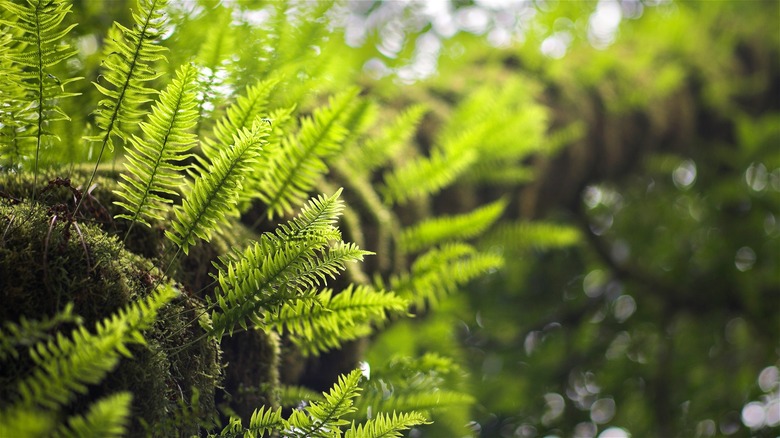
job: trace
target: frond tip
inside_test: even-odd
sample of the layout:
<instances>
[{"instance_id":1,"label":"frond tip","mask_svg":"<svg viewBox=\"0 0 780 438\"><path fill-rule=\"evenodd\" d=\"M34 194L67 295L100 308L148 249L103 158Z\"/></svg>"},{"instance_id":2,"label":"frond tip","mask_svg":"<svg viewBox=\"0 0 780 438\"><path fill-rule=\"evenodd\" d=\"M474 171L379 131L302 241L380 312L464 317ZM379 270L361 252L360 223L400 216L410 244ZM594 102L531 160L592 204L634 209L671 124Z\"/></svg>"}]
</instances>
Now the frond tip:
<instances>
[{"instance_id":1,"label":"frond tip","mask_svg":"<svg viewBox=\"0 0 780 438\"><path fill-rule=\"evenodd\" d=\"M180 184L182 167L175 164L191 156L187 153L197 140L192 131L197 121L196 97L197 81L197 72L193 66L186 64L177 71L177 78L163 91L149 116L148 121L141 124L141 129L145 135L142 139L134 134L130 141L134 147L126 151L127 160L125 164L127 172L121 174L123 181L118 182L120 190L114 192L123 200L114 202L129 212L114 216L150 226L149 220L164 220L163 213L168 210L162 205L173 202L164 195L177 195L176 189Z\"/></svg>"},{"instance_id":2,"label":"frond tip","mask_svg":"<svg viewBox=\"0 0 780 438\"><path fill-rule=\"evenodd\" d=\"M275 233L266 233L242 252L223 259L217 275L219 286L216 293L219 310L212 313L212 334L219 338L227 331L232 333L237 324L246 329L249 321L259 328L266 327L267 311L288 301L294 301L306 292L324 283L345 268L345 263L362 260L369 252L360 250L356 245L340 242L341 235L334 223L344 207L338 198L340 190L330 197L321 196L312 200L295 219L278 227Z\"/></svg>"},{"instance_id":3,"label":"frond tip","mask_svg":"<svg viewBox=\"0 0 780 438\"><path fill-rule=\"evenodd\" d=\"M201 169L200 176L188 191L181 206L176 207L174 211L176 218L172 225L173 231L166 231L166 236L176 244L186 254L198 239L208 240L215 228L229 216L237 215L236 207L243 180L259 157L270 131L270 126L257 119L251 129L242 129L233 138L234 144L226 149L221 150L206 169Z\"/></svg>"}]
</instances>

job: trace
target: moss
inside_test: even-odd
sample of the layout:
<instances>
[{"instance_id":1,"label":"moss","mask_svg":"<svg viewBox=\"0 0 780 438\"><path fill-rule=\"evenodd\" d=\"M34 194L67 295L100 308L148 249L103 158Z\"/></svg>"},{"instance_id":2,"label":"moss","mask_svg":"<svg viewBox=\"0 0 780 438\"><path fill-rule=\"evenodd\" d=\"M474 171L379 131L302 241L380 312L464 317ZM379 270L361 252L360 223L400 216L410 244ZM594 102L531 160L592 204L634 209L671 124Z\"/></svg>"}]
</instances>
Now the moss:
<instances>
[{"instance_id":1,"label":"moss","mask_svg":"<svg viewBox=\"0 0 780 438\"><path fill-rule=\"evenodd\" d=\"M149 275L153 271L151 261L126 250L116 236L109 235L94 224L69 220L66 209L57 209L58 202L51 205L23 202L0 202L0 289L3 305L0 309L0 321L18 321L21 316L32 319L53 315L69 302L74 302L74 312L83 317L88 327L132 301L147 295L157 279ZM133 347L133 359L124 359L104 381L67 408L66 414L82 411L90 402L106 394L127 389L134 393L132 434L142 433L144 421L153 427L160 424L173 412L192 400L193 389L199 393L197 412L211 412L214 407L214 395L220 379L220 352L215 342L206 338L194 316L204 313L201 303L184 295L162 310L155 326L146 332L147 345ZM5 391L14 386L9 384L29 372L31 364L29 358L24 357L11 364L4 364L0 371L0 380ZM195 417L190 424L178 424L174 427L182 433L196 433Z\"/></svg>"},{"instance_id":2,"label":"moss","mask_svg":"<svg viewBox=\"0 0 780 438\"><path fill-rule=\"evenodd\" d=\"M164 235L165 223L153 222L151 227L136 225L128 233L129 221L112 219L122 210L115 205L118 173L102 169L96 177L76 218L81 233L68 223L67 213L75 209L79 183L88 180L91 170L75 169L67 180L57 171L47 171L38 178L37 187L31 176L5 175L0 180L0 201L3 205L1 226L8 229L8 238L0 244L0 288L4 303L12 303L0 309L1 320L13 320L22 314L30 318L52 314L70 300L76 303L76 311L91 324L130 302L146 295L159 276L153 265L162 265L161 259L172 254ZM214 261L234 247L240 248L257 236L235 220L206 242L202 242L173 263L168 272L183 292L182 297L162 310L155 327L146 333L147 345L133 348L134 359L125 361L75 409L81 409L100 395L126 388L134 393L133 433L150 432L157 435L186 434L196 433L195 423L215 411L215 400L227 411L238 412L247 420L254 409L262 405L276 406L279 353L278 338L260 332L244 333L223 341L224 359L218 342L204 337L196 316L204 314L202 303L213 291ZM27 369L27 364L14 371L0 372L0 378L12 379ZM57 210L62 213L49 232L52 217ZM34 196L36 208L24 202L13 205L18 200L31 200ZM224 373L225 391L218 390ZM70 236L64 231L70 226Z\"/></svg>"}]
</instances>

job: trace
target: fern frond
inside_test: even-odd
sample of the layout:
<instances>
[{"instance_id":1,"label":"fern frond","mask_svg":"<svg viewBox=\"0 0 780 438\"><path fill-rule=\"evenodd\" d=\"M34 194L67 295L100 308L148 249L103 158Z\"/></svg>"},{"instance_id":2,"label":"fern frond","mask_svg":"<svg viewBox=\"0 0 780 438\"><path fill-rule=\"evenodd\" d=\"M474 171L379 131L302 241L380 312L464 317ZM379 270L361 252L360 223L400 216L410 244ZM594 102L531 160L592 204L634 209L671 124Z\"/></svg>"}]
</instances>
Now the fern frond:
<instances>
[{"instance_id":1,"label":"fern frond","mask_svg":"<svg viewBox=\"0 0 780 438\"><path fill-rule=\"evenodd\" d=\"M147 122L141 123L144 138L133 135L130 142L135 147L126 151L127 160L125 164L127 171L121 175L124 181L117 182L121 190L114 192L122 199L114 203L129 212L114 216L150 226L149 220L163 220L167 208L162 205L173 202L164 195L177 195L176 188L181 185L181 167L174 164L189 157L188 152L197 140L195 135L191 132L197 121L196 103L197 73L192 65L187 64L178 69L176 79L165 89L154 106Z\"/></svg>"},{"instance_id":2,"label":"fern frond","mask_svg":"<svg viewBox=\"0 0 780 438\"><path fill-rule=\"evenodd\" d=\"M265 203L268 219L291 213L295 207L303 202L314 187L317 179L327 171L325 160L333 156L341 150L342 142L347 133L341 122L344 113L357 97L358 90L351 89L332 98L327 107L317 109L311 117L304 117L301 122L301 128L297 136L290 135L283 140L280 146L269 159L268 172L260 178L258 197Z\"/></svg>"},{"instance_id":3,"label":"fern frond","mask_svg":"<svg viewBox=\"0 0 780 438\"><path fill-rule=\"evenodd\" d=\"M4 410L0 410L0 437L47 437L52 434L56 426L55 415L32 408L24 408L15 405L8 409Z\"/></svg>"},{"instance_id":4,"label":"fern frond","mask_svg":"<svg viewBox=\"0 0 780 438\"><path fill-rule=\"evenodd\" d=\"M361 391L359 384L362 376L360 369L356 369L346 375L339 376L338 382L327 393L323 393L324 401L313 401L305 410L309 417L310 423L297 425L293 424L293 436L299 437L332 436L333 429L350 423L342 417L357 410L353 405L353 399L359 395Z\"/></svg>"},{"instance_id":5,"label":"fern frond","mask_svg":"<svg viewBox=\"0 0 780 438\"><path fill-rule=\"evenodd\" d=\"M420 157L389 173L385 174L385 186L383 190L386 202L397 202L402 204L413 198L418 198L426 195L435 194L452 183L472 165L478 158L477 148L473 147L477 136L474 131L470 131L458 139L458 145L449 150L434 149L429 157Z\"/></svg>"},{"instance_id":6,"label":"fern frond","mask_svg":"<svg viewBox=\"0 0 780 438\"><path fill-rule=\"evenodd\" d=\"M10 29L16 30L12 33L14 45L5 50L4 57L17 66L21 66L21 71L14 69L10 70L11 75L2 79L20 87L24 94L23 100L10 108L13 113L15 135L19 147L25 142L22 138L35 145L34 167L36 179L40 153L44 137L55 137L47 127L51 122L70 119L58 104L59 100L80 94L65 91L65 85L83 78L58 79L52 67L75 55L76 51L61 40L77 25L61 26L72 7L69 2L57 0L29 0L21 4L5 0L0 3L0 7L8 11L15 17L16 21L2 20L2 24Z\"/></svg>"},{"instance_id":7,"label":"fern frond","mask_svg":"<svg viewBox=\"0 0 780 438\"><path fill-rule=\"evenodd\" d=\"M334 296L332 289L326 289L314 296L313 303L306 300L300 300L296 302L286 302L280 307L269 312L264 319L266 325L274 328L281 333L286 332L290 334L292 341L298 345L304 354L318 354L340 346L343 342L359 338L372 332L371 324L385 321L387 313L405 313L409 303L390 292L378 291L368 286L350 286Z\"/></svg>"},{"instance_id":8,"label":"fern frond","mask_svg":"<svg viewBox=\"0 0 780 438\"><path fill-rule=\"evenodd\" d=\"M164 11L168 0L138 0L138 12L133 12L134 25L128 28L116 22L109 32L106 44L102 78L106 81L106 86L94 81L96 87L106 98L100 101L95 112L95 123L102 132L95 136L87 137L87 140L101 142L101 151L106 147L113 151L113 136L117 136L124 141L128 140L134 126L140 122L145 113L138 107L150 101L150 96L156 93L154 89L146 87L147 83L160 77L163 73L154 70L153 63L165 60L163 53L166 49L158 44L165 31L165 20Z\"/></svg>"},{"instance_id":9,"label":"fern frond","mask_svg":"<svg viewBox=\"0 0 780 438\"><path fill-rule=\"evenodd\" d=\"M416 306L423 308L427 305L436 305L443 297L452 293L459 287L480 276L503 265L503 259L498 255L480 252L468 244L452 243L429 251L421 256L413 263L410 272L391 277L389 289L395 291L400 297L412 300Z\"/></svg>"},{"instance_id":10,"label":"fern frond","mask_svg":"<svg viewBox=\"0 0 780 438\"><path fill-rule=\"evenodd\" d=\"M369 173L386 164L388 160L402 152L414 134L422 118L428 110L425 106L420 104L409 107L388 124L376 137L371 137L361 148L353 150L347 158L349 168L356 172Z\"/></svg>"},{"instance_id":11,"label":"fern frond","mask_svg":"<svg viewBox=\"0 0 780 438\"><path fill-rule=\"evenodd\" d=\"M31 375L19 381L16 391L19 397L19 407L31 407L37 405L52 409L71 401L76 393L86 393L88 384L95 384L101 381L105 375L115 367L121 355L129 357L130 353L126 346L129 343L145 343L141 332L152 325L156 319L157 311L177 293L168 285L164 285L145 299L134 303L108 317L97 324L94 333L90 333L82 326L73 331L70 340L58 332L56 340L38 343L28 351L36 366Z\"/></svg>"},{"instance_id":12,"label":"fern frond","mask_svg":"<svg viewBox=\"0 0 780 438\"><path fill-rule=\"evenodd\" d=\"M358 401L359 413L365 416L370 412L414 411L426 412L470 405L475 401L471 395L457 390L458 383L464 379L464 371L452 359L431 353L418 358L402 357L395 357L386 364L372 368L372 379L364 383L364 393ZM394 389L389 397L386 391L387 385Z\"/></svg>"},{"instance_id":13,"label":"fern frond","mask_svg":"<svg viewBox=\"0 0 780 438\"><path fill-rule=\"evenodd\" d=\"M281 436L288 438L324 438L341 437L340 427L351 423L341 418L355 411L353 404L353 399L358 396L361 390L359 384L361 377L361 370L355 370L348 374L340 376L329 392L323 392L320 400L312 401L309 406L302 410L294 409L287 420L281 417L282 411L281 407L274 410L263 407L255 411L250 420L249 428L244 428L239 418L231 418L230 422L220 433L219 437L235 437L239 436L250 437L264 436L265 432L279 432Z\"/></svg>"},{"instance_id":14,"label":"fern frond","mask_svg":"<svg viewBox=\"0 0 780 438\"><path fill-rule=\"evenodd\" d=\"M91 404L85 416L76 415L69 418L67 425L61 426L55 436L79 438L77 437L119 437L125 435L130 413L132 394L128 392L121 392L103 398Z\"/></svg>"},{"instance_id":15,"label":"fern frond","mask_svg":"<svg viewBox=\"0 0 780 438\"><path fill-rule=\"evenodd\" d=\"M374 418L367 421L363 424L357 425L353 424L345 433L344 438L399 438L403 436L402 432L415 426L431 423L423 414L416 412L409 412L398 414L394 411L392 415L388 414L380 413Z\"/></svg>"},{"instance_id":16,"label":"fern frond","mask_svg":"<svg viewBox=\"0 0 780 438\"><path fill-rule=\"evenodd\" d=\"M247 87L245 93L237 98L236 102L227 109L226 113L216 124L212 134L213 138L206 138L202 145L203 151L206 156L216 156L222 145L230 143L235 132L248 128L260 117L265 117L269 111L268 107L271 94L279 83L279 79L268 79Z\"/></svg>"},{"instance_id":17,"label":"fern frond","mask_svg":"<svg viewBox=\"0 0 780 438\"><path fill-rule=\"evenodd\" d=\"M455 216L442 216L425 220L403 231L400 244L408 252L415 252L443 242L459 239L468 239L480 235L498 219L506 207L506 201L499 200L468 213Z\"/></svg>"},{"instance_id":18,"label":"fern frond","mask_svg":"<svg viewBox=\"0 0 780 438\"><path fill-rule=\"evenodd\" d=\"M224 267L218 266L217 280L219 285L217 291L217 304L220 309L212 314L212 333L219 338L227 331L232 333L236 324L246 329L248 320L260 327L264 326L263 315L269 306L279 305L284 301L322 284L339 271L345 269L345 262L362 260L363 256L371 253L359 249L356 245L340 242L330 245L331 240L339 240L341 236L334 224L343 207L339 197L341 189L330 197L320 196L312 200L295 219L278 227L275 233L266 233L241 253L222 258Z\"/></svg>"},{"instance_id":19,"label":"fern frond","mask_svg":"<svg viewBox=\"0 0 780 438\"><path fill-rule=\"evenodd\" d=\"M9 322L6 322L3 329L0 329L0 360L5 360L10 356L14 358L18 358L18 349L21 347L28 347L44 339L51 340L51 334L47 333L62 324L71 323L76 323L80 324L82 320L78 315L73 314L73 303L68 303L65 308L57 313L53 317L36 320L29 320L22 315L18 324Z\"/></svg>"},{"instance_id":20,"label":"fern frond","mask_svg":"<svg viewBox=\"0 0 780 438\"><path fill-rule=\"evenodd\" d=\"M191 246L195 245L197 238L208 240L217 225L225 221L226 217L237 214L236 205L241 188L242 181L257 160L271 128L265 123L256 119L251 129L242 129L233 138L233 145L219 152L206 169L201 169L201 175L186 193L182 204L174 209L176 219L172 224L173 231L166 231L166 236L176 244L186 255Z\"/></svg>"},{"instance_id":21,"label":"fern frond","mask_svg":"<svg viewBox=\"0 0 780 438\"><path fill-rule=\"evenodd\" d=\"M559 248L575 245L582 239L580 230L575 227L543 221L515 221L517 222L502 223L486 235L482 243L486 247L498 247L505 251L512 252L523 251L536 248L541 250Z\"/></svg>"}]
</instances>

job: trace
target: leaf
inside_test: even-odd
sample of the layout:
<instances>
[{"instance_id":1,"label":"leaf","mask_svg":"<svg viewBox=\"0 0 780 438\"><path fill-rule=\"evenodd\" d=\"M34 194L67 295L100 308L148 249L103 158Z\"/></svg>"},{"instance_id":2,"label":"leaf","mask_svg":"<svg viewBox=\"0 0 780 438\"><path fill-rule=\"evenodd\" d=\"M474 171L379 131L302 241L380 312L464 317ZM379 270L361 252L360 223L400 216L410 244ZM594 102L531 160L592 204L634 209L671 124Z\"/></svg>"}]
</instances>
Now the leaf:
<instances>
[{"instance_id":1,"label":"leaf","mask_svg":"<svg viewBox=\"0 0 780 438\"><path fill-rule=\"evenodd\" d=\"M241 188L241 183L259 157L271 128L265 123L257 119L251 129L243 129L234 136L232 145L222 150L205 169L201 168L200 176L186 193L182 204L174 209L176 219L172 224L173 231L166 231L166 236L177 245L186 254L198 239L208 240L217 226L225 222L227 217L237 215L236 206Z\"/></svg>"},{"instance_id":2,"label":"leaf","mask_svg":"<svg viewBox=\"0 0 780 438\"><path fill-rule=\"evenodd\" d=\"M120 174L123 181L118 182L120 189L114 192L122 199L114 203L128 211L114 216L149 226L151 220L164 220L168 208L164 205L173 202L166 196L177 195L176 188L181 185L181 174L182 166L175 164L191 156L188 152L197 140L192 130L197 120L196 100L197 86L197 73L194 67L188 64L181 67L177 72L177 77L161 94L147 121L141 124L141 130L145 134L143 138L133 135L130 143L135 147L126 151L125 173Z\"/></svg>"}]
</instances>

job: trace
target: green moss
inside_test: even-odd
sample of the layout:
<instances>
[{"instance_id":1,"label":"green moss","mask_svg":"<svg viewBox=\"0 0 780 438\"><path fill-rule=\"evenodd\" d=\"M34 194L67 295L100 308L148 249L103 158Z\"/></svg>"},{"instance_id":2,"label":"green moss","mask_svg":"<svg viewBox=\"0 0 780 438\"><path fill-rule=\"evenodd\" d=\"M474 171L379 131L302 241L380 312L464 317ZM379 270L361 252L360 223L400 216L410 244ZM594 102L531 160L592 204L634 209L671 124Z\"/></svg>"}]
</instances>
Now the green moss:
<instances>
[{"instance_id":1,"label":"green moss","mask_svg":"<svg viewBox=\"0 0 780 438\"><path fill-rule=\"evenodd\" d=\"M52 315L72 301L75 313L81 315L88 327L132 301L147 295L159 278L149 275L155 272L150 261L125 249L116 235L109 235L94 224L72 220L68 216L67 203L55 203L51 195L46 203L0 202L0 289L3 305L0 309L1 321L18 321L22 315L30 320ZM155 431L166 425L165 419L191 402L194 389L199 395L194 412L213 412L215 391L219 384L221 371L219 348L213 340L207 339L195 316L204 313L201 303L184 294L162 310L156 325L146 333L147 345L133 348L133 358L124 360L102 383L68 407L66 414L82 411L92 401L106 394L127 389L134 394L132 434L143 433L145 422ZM23 356L20 360L0 367L0 398L5 398L13 383L30 371L32 361ZM191 418L189 423L176 424L165 432L196 433L198 418ZM66 334L70 328L63 327Z\"/></svg>"}]
</instances>

